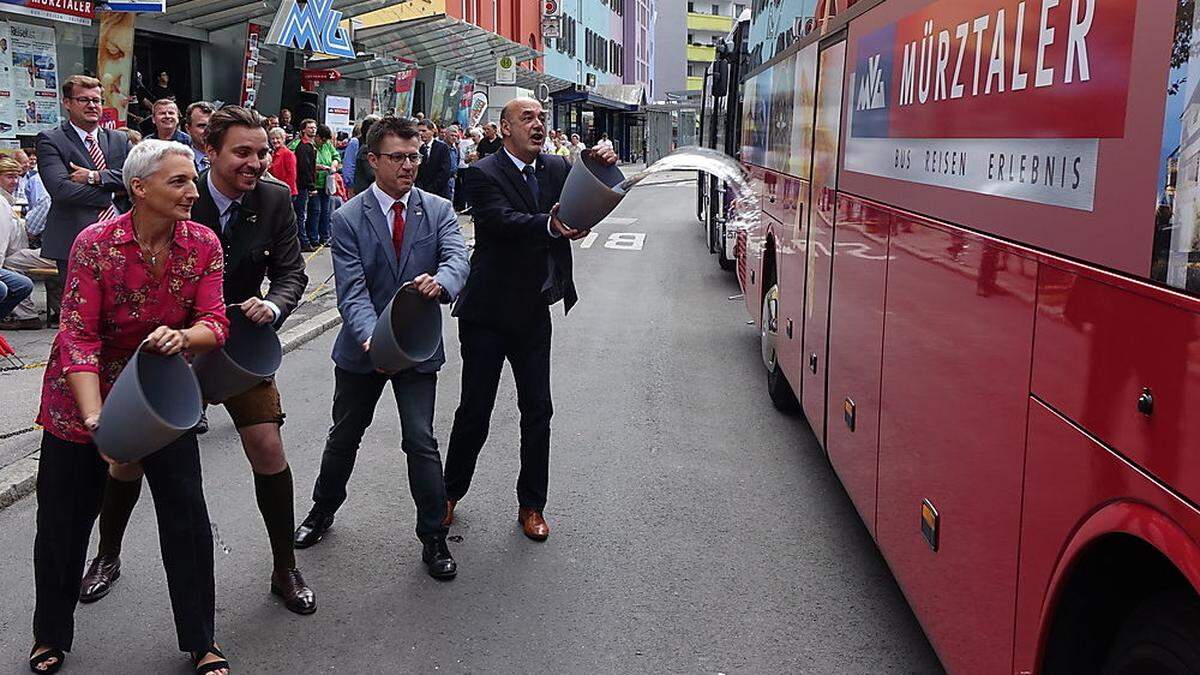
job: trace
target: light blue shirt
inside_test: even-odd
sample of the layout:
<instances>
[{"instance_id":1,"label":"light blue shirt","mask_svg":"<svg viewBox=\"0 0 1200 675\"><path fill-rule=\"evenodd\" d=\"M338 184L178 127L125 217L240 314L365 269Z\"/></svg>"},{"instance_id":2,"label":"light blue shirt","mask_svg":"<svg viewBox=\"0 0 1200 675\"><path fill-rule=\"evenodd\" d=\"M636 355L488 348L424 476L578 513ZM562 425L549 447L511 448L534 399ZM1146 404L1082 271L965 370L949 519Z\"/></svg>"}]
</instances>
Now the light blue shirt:
<instances>
[{"instance_id":1,"label":"light blue shirt","mask_svg":"<svg viewBox=\"0 0 1200 675\"><path fill-rule=\"evenodd\" d=\"M345 184L349 189L353 186L355 175L355 168L356 158L360 148L360 141L358 137L351 137L343 152L343 156L344 162L342 168L342 174Z\"/></svg>"}]
</instances>

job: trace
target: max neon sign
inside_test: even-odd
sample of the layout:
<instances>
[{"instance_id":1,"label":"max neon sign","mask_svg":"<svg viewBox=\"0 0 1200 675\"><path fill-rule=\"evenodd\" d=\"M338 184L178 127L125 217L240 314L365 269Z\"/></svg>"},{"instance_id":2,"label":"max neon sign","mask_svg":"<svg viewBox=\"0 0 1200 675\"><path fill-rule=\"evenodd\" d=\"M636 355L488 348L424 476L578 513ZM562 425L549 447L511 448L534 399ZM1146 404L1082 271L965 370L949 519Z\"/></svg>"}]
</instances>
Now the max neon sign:
<instances>
[{"instance_id":1,"label":"max neon sign","mask_svg":"<svg viewBox=\"0 0 1200 675\"><path fill-rule=\"evenodd\" d=\"M267 36L266 42L299 49L308 48L315 52L354 59L355 54L347 31L339 25L342 20L342 12L332 8L333 0L311 0L303 4L298 4L293 0L284 0Z\"/></svg>"}]
</instances>

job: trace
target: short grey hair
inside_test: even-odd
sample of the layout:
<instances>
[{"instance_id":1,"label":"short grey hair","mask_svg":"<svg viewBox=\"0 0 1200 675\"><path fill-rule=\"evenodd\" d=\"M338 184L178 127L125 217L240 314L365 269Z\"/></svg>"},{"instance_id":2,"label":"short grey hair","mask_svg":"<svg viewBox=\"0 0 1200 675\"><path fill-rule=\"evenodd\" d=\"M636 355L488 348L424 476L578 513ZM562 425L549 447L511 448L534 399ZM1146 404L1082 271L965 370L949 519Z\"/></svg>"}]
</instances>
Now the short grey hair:
<instances>
[{"instance_id":1,"label":"short grey hair","mask_svg":"<svg viewBox=\"0 0 1200 675\"><path fill-rule=\"evenodd\" d=\"M144 180L157 171L165 157L172 155L178 155L186 158L194 162L195 156L191 148L179 142L154 139L147 139L133 146L129 151L122 168L123 180L127 193L133 195L132 182L135 178Z\"/></svg>"},{"instance_id":2,"label":"short grey hair","mask_svg":"<svg viewBox=\"0 0 1200 675\"><path fill-rule=\"evenodd\" d=\"M282 136L286 139L287 134L285 130L281 127L276 126L270 129L268 133L268 137L272 138L276 136Z\"/></svg>"}]
</instances>

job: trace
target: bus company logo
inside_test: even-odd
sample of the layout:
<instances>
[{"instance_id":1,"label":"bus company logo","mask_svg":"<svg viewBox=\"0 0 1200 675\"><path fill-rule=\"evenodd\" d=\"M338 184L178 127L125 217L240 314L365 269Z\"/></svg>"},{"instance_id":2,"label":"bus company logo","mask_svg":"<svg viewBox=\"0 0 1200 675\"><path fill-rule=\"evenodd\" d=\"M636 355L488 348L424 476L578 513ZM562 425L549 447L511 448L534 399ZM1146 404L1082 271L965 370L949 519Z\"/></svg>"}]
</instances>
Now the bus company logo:
<instances>
[{"instance_id":1,"label":"bus company logo","mask_svg":"<svg viewBox=\"0 0 1200 675\"><path fill-rule=\"evenodd\" d=\"M1110 138L1124 135L1136 3L1120 0L940 0L856 40L854 134L916 138ZM868 115L860 125L860 113L887 110L887 115ZM886 128L878 128L886 116Z\"/></svg>"},{"instance_id":2,"label":"bus company logo","mask_svg":"<svg viewBox=\"0 0 1200 675\"><path fill-rule=\"evenodd\" d=\"M268 32L265 42L300 49L308 48L315 52L353 59L355 55L347 30L340 26L344 14L332 8L333 0L311 0L300 5L294 0L284 0L277 15Z\"/></svg>"}]
</instances>

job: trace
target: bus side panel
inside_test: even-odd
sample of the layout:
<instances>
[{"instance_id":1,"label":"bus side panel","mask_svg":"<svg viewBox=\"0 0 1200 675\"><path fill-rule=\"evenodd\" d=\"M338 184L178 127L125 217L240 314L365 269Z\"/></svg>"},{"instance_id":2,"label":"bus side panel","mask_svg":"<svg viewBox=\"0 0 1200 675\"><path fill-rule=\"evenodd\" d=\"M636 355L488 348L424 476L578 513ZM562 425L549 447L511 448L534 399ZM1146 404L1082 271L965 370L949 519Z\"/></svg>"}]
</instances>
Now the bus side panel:
<instances>
[{"instance_id":1,"label":"bus side panel","mask_svg":"<svg viewBox=\"0 0 1200 675\"><path fill-rule=\"evenodd\" d=\"M825 408L827 345L829 318L829 297L832 272L832 256L842 112L842 91L845 61L845 42L826 49L819 55L817 106L813 147L813 177L808 216L809 226L806 249L806 275L801 400L803 410L818 441L824 446L826 414Z\"/></svg>"},{"instance_id":2,"label":"bus side panel","mask_svg":"<svg viewBox=\"0 0 1200 675\"><path fill-rule=\"evenodd\" d=\"M839 199L837 229L835 239L829 346L829 357L827 451L832 464L870 531L875 533L880 394L889 231L891 227L892 213L844 195Z\"/></svg>"},{"instance_id":3,"label":"bus side panel","mask_svg":"<svg viewBox=\"0 0 1200 675\"><path fill-rule=\"evenodd\" d=\"M763 291L761 287L762 259L767 230L774 224L774 220L764 213L757 224L745 232L745 245L740 249L741 257L738 264L739 278L744 295L744 302L748 313L757 327L761 318ZM747 167L750 178L749 182L762 201L765 201L764 193L766 170L753 165Z\"/></svg>"},{"instance_id":4,"label":"bus side panel","mask_svg":"<svg viewBox=\"0 0 1200 675\"><path fill-rule=\"evenodd\" d=\"M1200 395L1200 301L1139 284L1136 291L1122 290L1100 280L1101 274L1078 274L1044 264L1039 297L1038 333L1034 352L1033 393L1104 442L1193 500L1200 500L1200 463L1193 460L1187 449L1200 447L1200 417L1195 414ZM1153 408L1139 411L1139 401L1147 392Z\"/></svg>"},{"instance_id":5,"label":"bus side panel","mask_svg":"<svg viewBox=\"0 0 1200 675\"><path fill-rule=\"evenodd\" d=\"M877 540L948 671L976 675L1011 672L1022 482L1036 286L1016 252L975 234L896 212L888 260L877 510ZM936 511L936 552L924 534L922 505L927 501Z\"/></svg>"},{"instance_id":6,"label":"bus side panel","mask_svg":"<svg viewBox=\"0 0 1200 675\"><path fill-rule=\"evenodd\" d=\"M1107 532L1124 532L1144 539L1163 552L1195 585L1200 563L1194 536L1200 529L1200 513L1147 478L1036 399L1031 399L1030 408L1020 561L1020 570L1014 672L1037 672L1050 617L1054 609L1050 595L1063 580L1054 578L1070 568L1087 544ZM1112 513L1107 517L1102 508Z\"/></svg>"},{"instance_id":7,"label":"bus side panel","mask_svg":"<svg viewBox=\"0 0 1200 675\"><path fill-rule=\"evenodd\" d=\"M778 334L776 344L780 367L797 396L801 395L802 375L802 361L803 293L807 259L800 227L801 215L806 204L809 187L807 181L786 177L784 187L784 201L779 212L782 222L777 231L778 273L778 282L780 290Z\"/></svg>"}]
</instances>

